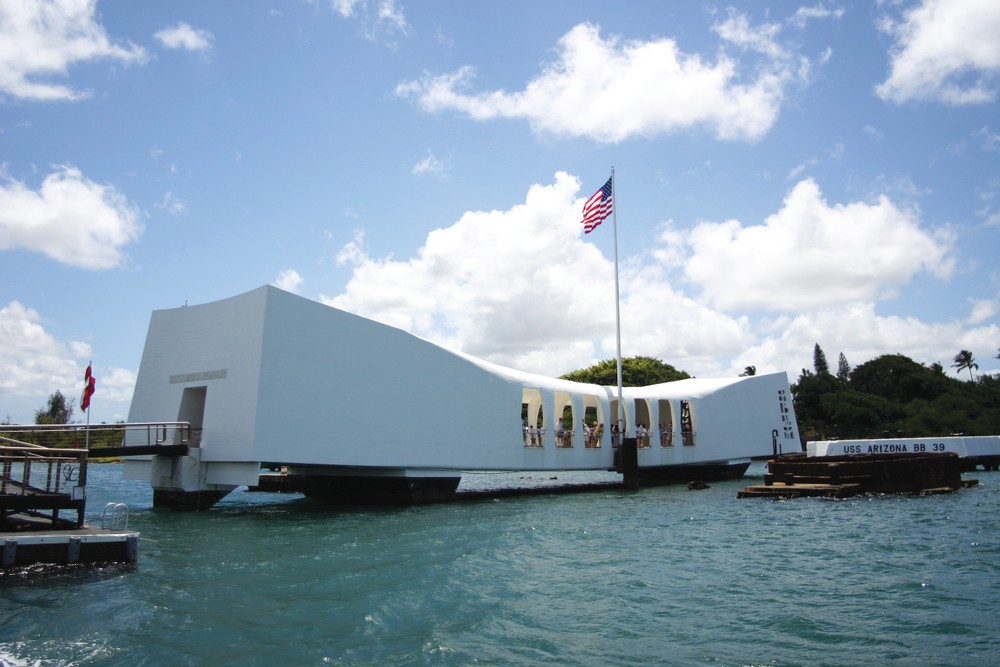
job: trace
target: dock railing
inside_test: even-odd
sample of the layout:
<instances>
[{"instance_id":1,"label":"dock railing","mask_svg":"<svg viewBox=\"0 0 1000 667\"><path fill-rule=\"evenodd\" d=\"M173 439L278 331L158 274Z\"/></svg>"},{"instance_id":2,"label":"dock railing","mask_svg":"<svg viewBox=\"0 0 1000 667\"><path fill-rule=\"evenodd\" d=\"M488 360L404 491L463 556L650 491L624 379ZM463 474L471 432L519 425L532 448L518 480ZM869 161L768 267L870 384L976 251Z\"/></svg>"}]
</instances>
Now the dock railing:
<instances>
[{"instance_id":1,"label":"dock railing","mask_svg":"<svg viewBox=\"0 0 1000 667\"><path fill-rule=\"evenodd\" d=\"M59 517L60 510L76 511L75 527L83 527L85 510L85 488L87 472L87 450L76 448L52 448L19 441L0 435L0 530L39 520L54 528L68 521Z\"/></svg>"},{"instance_id":2,"label":"dock railing","mask_svg":"<svg viewBox=\"0 0 1000 667\"><path fill-rule=\"evenodd\" d=\"M170 444L185 444L196 446L199 439L200 429L194 429L189 422L119 422L121 423L81 424L58 424L0 425L0 435L16 439L21 442L56 448L67 447L84 448L88 442L91 450L106 446L123 446L127 435L131 434L129 445L140 445L145 433L145 447Z\"/></svg>"}]
</instances>

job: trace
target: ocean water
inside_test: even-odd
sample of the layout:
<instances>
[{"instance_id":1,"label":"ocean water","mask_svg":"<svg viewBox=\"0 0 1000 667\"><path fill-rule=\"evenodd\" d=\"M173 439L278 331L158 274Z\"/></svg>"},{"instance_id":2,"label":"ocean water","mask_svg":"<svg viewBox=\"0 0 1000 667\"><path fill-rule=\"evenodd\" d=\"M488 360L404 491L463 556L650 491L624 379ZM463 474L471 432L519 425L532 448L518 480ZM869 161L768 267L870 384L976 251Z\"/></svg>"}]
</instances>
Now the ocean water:
<instances>
[{"instance_id":1,"label":"ocean water","mask_svg":"<svg viewBox=\"0 0 1000 667\"><path fill-rule=\"evenodd\" d=\"M977 472L981 486L941 497L871 496L840 501L735 499L737 490L763 474L763 464L754 464L747 480L719 483L698 492L679 486L512 498L393 509L333 509L301 497L236 491L210 511L192 514L152 509L148 484L121 480L120 465L90 466L88 516L98 524L105 501L127 502L131 509L129 528L141 533L137 568L67 569L41 576L0 577L0 665L753 665L1000 665L1000 473ZM465 488L549 482L550 475L473 475L462 482Z\"/></svg>"}]
</instances>

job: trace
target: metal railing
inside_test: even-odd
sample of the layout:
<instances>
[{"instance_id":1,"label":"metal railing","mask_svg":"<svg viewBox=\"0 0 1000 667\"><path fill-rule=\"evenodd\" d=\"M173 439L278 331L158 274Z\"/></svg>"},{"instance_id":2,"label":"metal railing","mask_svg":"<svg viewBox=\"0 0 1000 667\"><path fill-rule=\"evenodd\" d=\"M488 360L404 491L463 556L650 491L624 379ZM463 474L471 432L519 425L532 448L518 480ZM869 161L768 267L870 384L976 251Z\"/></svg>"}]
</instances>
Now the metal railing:
<instances>
[{"instance_id":1,"label":"metal railing","mask_svg":"<svg viewBox=\"0 0 1000 667\"><path fill-rule=\"evenodd\" d=\"M565 448L571 448L575 431L571 430L557 430L556 435L556 442L555 440L556 447Z\"/></svg>"},{"instance_id":2,"label":"metal railing","mask_svg":"<svg viewBox=\"0 0 1000 667\"><path fill-rule=\"evenodd\" d=\"M76 526L83 526L87 469L87 450L76 448L51 448L14 440L8 437L0 437L0 519L6 520L8 516L18 513L47 519L54 525L59 523L59 510L72 510L77 512Z\"/></svg>"},{"instance_id":3,"label":"metal railing","mask_svg":"<svg viewBox=\"0 0 1000 667\"><path fill-rule=\"evenodd\" d=\"M543 444L545 430L541 428L529 428L522 428L524 447L533 448L541 448Z\"/></svg>"},{"instance_id":4,"label":"metal railing","mask_svg":"<svg viewBox=\"0 0 1000 667\"><path fill-rule=\"evenodd\" d=\"M116 444L123 445L127 434L140 434L129 438L129 445L141 444L143 432L147 446L167 444L197 444L200 429L194 429L189 422L123 422L110 424L44 424L22 425L0 425L0 436L14 437L23 442L51 447L62 447L68 445L82 448L88 440L92 447L97 442L108 442L117 434L121 434Z\"/></svg>"},{"instance_id":5,"label":"metal railing","mask_svg":"<svg viewBox=\"0 0 1000 667\"><path fill-rule=\"evenodd\" d=\"M527 448L543 448L545 429L539 428L534 429L528 428L522 428L523 445ZM574 447L575 430L570 429L556 430L555 437L555 447L560 448L570 448ZM596 433L589 430L582 435L585 448L600 448L604 437L603 429Z\"/></svg>"}]
</instances>

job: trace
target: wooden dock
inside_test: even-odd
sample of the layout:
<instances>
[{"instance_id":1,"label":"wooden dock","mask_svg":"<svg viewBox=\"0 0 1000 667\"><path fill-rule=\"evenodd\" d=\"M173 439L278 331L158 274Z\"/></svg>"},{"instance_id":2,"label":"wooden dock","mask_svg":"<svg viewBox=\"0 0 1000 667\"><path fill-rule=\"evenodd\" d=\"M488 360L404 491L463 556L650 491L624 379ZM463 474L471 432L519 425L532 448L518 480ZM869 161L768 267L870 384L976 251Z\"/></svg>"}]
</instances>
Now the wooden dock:
<instances>
[{"instance_id":1,"label":"wooden dock","mask_svg":"<svg viewBox=\"0 0 1000 667\"><path fill-rule=\"evenodd\" d=\"M50 447L16 440L0 434L0 571L4 572L42 564L66 565L108 563L135 564L138 556L138 532L128 531L128 507L122 503L108 503L101 518L101 527L85 525L87 465L89 452L85 449Z\"/></svg>"},{"instance_id":2,"label":"wooden dock","mask_svg":"<svg viewBox=\"0 0 1000 667\"><path fill-rule=\"evenodd\" d=\"M839 499L846 498L864 493L864 485L855 483L847 484L817 484L793 483L787 484L783 482L779 484L768 484L745 487L738 492L737 499L762 497L780 499L806 497L817 497Z\"/></svg>"}]
</instances>

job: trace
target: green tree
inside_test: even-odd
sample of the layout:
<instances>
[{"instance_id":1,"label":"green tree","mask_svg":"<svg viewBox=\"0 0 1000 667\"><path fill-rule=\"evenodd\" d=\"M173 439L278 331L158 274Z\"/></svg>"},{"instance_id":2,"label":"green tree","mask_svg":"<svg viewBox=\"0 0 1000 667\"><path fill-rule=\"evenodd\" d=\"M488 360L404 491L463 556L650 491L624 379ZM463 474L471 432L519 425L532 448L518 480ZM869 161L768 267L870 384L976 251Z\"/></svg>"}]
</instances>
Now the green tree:
<instances>
[{"instance_id":1,"label":"green tree","mask_svg":"<svg viewBox=\"0 0 1000 667\"><path fill-rule=\"evenodd\" d=\"M935 374L929 369L903 355L893 354L880 356L855 368L851 373L849 386L856 391L875 396L891 401L903 403L918 399L932 401L947 390L949 386L949 379Z\"/></svg>"},{"instance_id":2,"label":"green tree","mask_svg":"<svg viewBox=\"0 0 1000 667\"><path fill-rule=\"evenodd\" d=\"M825 354L817 342L814 347L814 370L817 375L830 375L829 366Z\"/></svg>"},{"instance_id":3,"label":"green tree","mask_svg":"<svg viewBox=\"0 0 1000 667\"><path fill-rule=\"evenodd\" d=\"M807 439L821 439L826 437L833 427L834 419L824 403L824 397L831 395L843 390L843 386L829 374L818 375L804 369L797 383L791 386L794 409L802 436Z\"/></svg>"},{"instance_id":4,"label":"green tree","mask_svg":"<svg viewBox=\"0 0 1000 667\"><path fill-rule=\"evenodd\" d=\"M756 375L756 367L752 365L745 366L744 372L740 374L740 377L747 377Z\"/></svg>"},{"instance_id":5,"label":"green tree","mask_svg":"<svg viewBox=\"0 0 1000 667\"><path fill-rule=\"evenodd\" d=\"M968 369L970 373L970 380L974 381L973 369L978 370L979 366L975 362L973 354L967 350L961 350L954 358L952 366L959 372L964 369Z\"/></svg>"},{"instance_id":6,"label":"green tree","mask_svg":"<svg viewBox=\"0 0 1000 667\"><path fill-rule=\"evenodd\" d=\"M861 438L875 435L893 437L899 434L898 423L904 413L897 404L881 398L860 393L848 388L822 395L821 400L824 410L830 421L830 434L842 438Z\"/></svg>"},{"instance_id":7,"label":"green tree","mask_svg":"<svg viewBox=\"0 0 1000 667\"><path fill-rule=\"evenodd\" d=\"M622 386L645 386L689 378L691 377L688 373L678 370L673 366L655 358L643 356L622 358ZM617 364L615 359L601 361L588 368L577 370L562 376L563 379L605 386L617 386Z\"/></svg>"},{"instance_id":8,"label":"green tree","mask_svg":"<svg viewBox=\"0 0 1000 667\"><path fill-rule=\"evenodd\" d=\"M847 383L803 369L800 379L791 387L800 431L805 439L831 437L876 438L888 436L929 437L963 433L967 435L988 435L1000 433L1000 374L985 374L970 382L947 376L940 364L922 365L902 354L881 355L852 369Z\"/></svg>"},{"instance_id":9,"label":"green tree","mask_svg":"<svg viewBox=\"0 0 1000 667\"><path fill-rule=\"evenodd\" d=\"M837 379L844 383L848 382L850 375L851 369L845 355L841 352L839 356L838 364Z\"/></svg>"},{"instance_id":10,"label":"green tree","mask_svg":"<svg viewBox=\"0 0 1000 667\"><path fill-rule=\"evenodd\" d=\"M73 415L75 399L66 400L61 391L58 390L49 396L47 406L35 412L35 424L69 424Z\"/></svg>"},{"instance_id":11,"label":"green tree","mask_svg":"<svg viewBox=\"0 0 1000 667\"><path fill-rule=\"evenodd\" d=\"M980 404L980 408L976 417L974 432L978 434L995 434L1000 433L1000 374L983 374L976 380L976 397Z\"/></svg>"}]
</instances>

